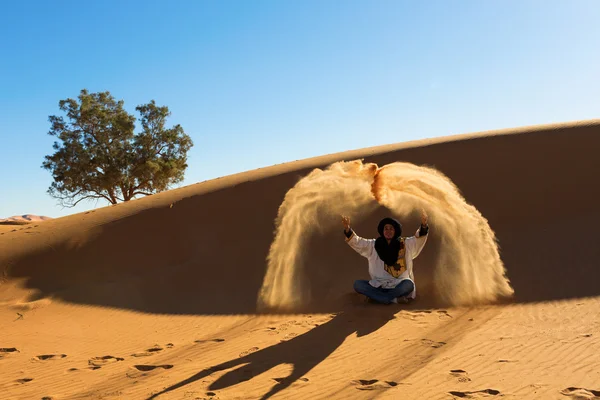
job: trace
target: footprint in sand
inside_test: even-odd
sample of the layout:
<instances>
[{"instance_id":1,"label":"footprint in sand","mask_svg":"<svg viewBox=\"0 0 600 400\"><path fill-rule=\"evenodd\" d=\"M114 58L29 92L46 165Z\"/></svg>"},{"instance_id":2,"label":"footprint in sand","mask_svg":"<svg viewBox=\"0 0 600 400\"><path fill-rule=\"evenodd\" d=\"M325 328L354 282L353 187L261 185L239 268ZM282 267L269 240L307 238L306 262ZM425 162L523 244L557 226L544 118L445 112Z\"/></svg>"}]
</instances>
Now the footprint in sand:
<instances>
[{"instance_id":1,"label":"footprint in sand","mask_svg":"<svg viewBox=\"0 0 600 400\"><path fill-rule=\"evenodd\" d=\"M431 312L429 311L403 311L397 316L414 321L416 321L420 319L425 315L422 314L426 314Z\"/></svg>"},{"instance_id":2,"label":"footprint in sand","mask_svg":"<svg viewBox=\"0 0 600 400\"><path fill-rule=\"evenodd\" d=\"M17 349L13 347L11 348L0 348L0 353L5 353L18 352L18 349Z\"/></svg>"},{"instance_id":3,"label":"footprint in sand","mask_svg":"<svg viewBox=\"0 0 600 400\"><path fill-rule=\"evenodd\" d=\"M600 390L595 390L583 388L573 387L569 387L559 392L566 396L574 397L578 399L600 399Z\"/></svg>"},{"instance_id":4,"label":"footprint in sand","mask_svg":"<svg viewBox=\"0 0 600 400\"><path fill-rule=\"evenodd\" d=\"M163 369L165 370L170 369L175 366L171 364L153 365L144 364L144 365L137 364L139 365L134 365L130 367L128 372L126 372L126 377L133 379L138 379L147 376L149 372L159 369Z\"/></svg>"},{"instance_id":5,"label":"footprint in sand","mask_svg":"<svg viewBox=\"0 0 600 400\"><path fill-rule=\"evenodd\" d=\"M437 311L438 317L439 319L444 320L454 318L445 310L439 310Z\"/></svg>"},{"instance_id":6,"label":"footprint in sand","mask_svg":"<svg viewBox=\"0 0 600 400\"><path fill-rule=\"evenodd\" d=\"M302 325L295 320L291 320L281 324L277 329L281 331L286 330L292 326L295 325ZM276 328L268 328L272 330Z\"/></svg>"},{"instance_id":7,"label":"footprint in sand","mask_svg":"<svg viewBox=\"0 0 600 400\"><path fill-rule=\"evenodd\" d=\"M351 382L354 384L356 389L361 390L382 390L397 386L399 383L392 381L380 381L377 379L373 379L369 380L360 379Z\"/></svg>"},{"instance_id":8,"label":"footprint in sand","mask_svg":"<svg viewBox=\"0 0 600 400\"><path fill-rule=\"evenodd\" d=\"M173 368L173 365L169 364L166 364L162 365L136 365L132 366L139 371L145 372L155 370L153 369L160 368L165 369L169 369Z\"/></svg>"},{"instance_id":9,"label":"footprint in sand","mask_svg":"<svg viewBox=\"0 0 600 400\"><path fill-rule=\"evenodd\" d=\"M283 342L292 339L298 335L297 333L288 333L279 341Z\"/></svg>"},{"instance_id":10,"label":"footprint in sand","mask_svg":"<svg viewBox=\"0 0 600 400\"><path fill-rule=\"evenodd\" d=\"M277 327L267 327L266 330L268 335L278 335L281 331L285 331L290 327L295 324L295 321L291 321L282 324Z\"/></svg>"},{"instance_id":11,"label":"footprint in sand","mask_svg":"<svg viewBox=\"0 0 600 400\"><path fill-rule=\"evenodd\" d=\"M291 325L291 323L287 322L278 326L276 329L280 331L284 331L288 329Z\"/></svg>"},{"instance_id":12,"label":"footprint in sand","mask_svg":"<svg viewBox=\"0 0 600 400\"><path fill-rule=\"evenodd\" d=\"M275 381L279 383L283 382L288 378L271 378ZM297 379L298 381L307 382L310 380L307 378L302 377Z\"/></svg>"},{"instance_id":13,"label":"footprint in sand","mask_svg":"<svg viewBox=\"0 0 600 400\"><path fill-rule=\"evenodd\" d=\"M461 369L453 369L455 370L451 370L450 373L451 375L457 378L458 382L462 382L461 383L472 381L471 380L467 375L468 375L467 372Z\"/></svg>"},{"instance_id":14,"label":"footprint in sand","mask_svg":"<svg viewBox=\"0 0 600 400\"><path fill-rule=\"evenodd\" d=\"M97 369L108 364L113 363L124 360L124 358L116 357L108 355L109 356L95 357L94 357L88 360L88 364L94 368L92 369Z\"/></svg>"},{"instance_id":15,"label":"footprint in sand","mask_svg":"<svg viewBox=\"0 0 600 400\"><path fill-rule=\"evenodd\" d=\"M453 396L463 398L478 398L492 396L500 395L500 391L493 389L482 389L484 390L472 391L452 391L448 393L452 395Z\"/></svg>"},{"instance_id":16,"label":"footprint in sand","mask_svg":"<svg viewBox=\"0 0 600 400\"><path fill-rule=\"evenodd\" d=\"M253 347L239 354L239 357L243 357L259 350L259 348L257 347Z\"/></svg>"},{"instance_id":17,"label":"footprint in sand","mask_svg":"<svg viewBox=\"0 0 600 400\"><path fill-rule=\"evenodd\" d=\"M19 350L13 347L11 348L0 348L0 359L1 359L10 353L19 352Z\"/></svg>"},{"instance_id":18,"label":"footprint in sand","mask_svg":"<svg viewBox=\"0 0 600 400\"><path fill-rule=\"evenodd\" d=\"M199 344L203 343L214 342L224 342L225 340L226 339L217 338L215 339L197 340L194 341L194 342Z\"/></svg>"},{"instance_id":19,"label":"footprint in sand","mask_svg":"<svg viewBox=\"0 0 600 400\"><path fill-rule=\"evenodd\" d=\"M427 339L421 339L421 342L426 345L430 346L434 348L439 348L445 345L447 343L443 342L437 342Z\"/></svg>"},{"instance_id":20,"label":"footprint in sand","mask_svg":"<svg viewBox=\"0 0 600 400\"><path fill-rule=\"evenodd\" d=\"M40 355L33 357L33 359L31 360L38 361L53 360L57 359L61 359L67 357L67 355L65 354L48 354L44 355Z\"/></svg>"},{"instance_id":21,"label":"footprint in sand","mask_svg":"<svg viewBox=\"0 0 600 400\"><path fill-rule=\"evenodd\" d=\"M415 311L404 311L398 316L409 319L413 321L417 321L421 324L427 324L427 322L420 320L430 315L433 316L437 316L437 318L441 320L445 320L453 318L446 310L439 310L434 313L432 310L419 310Z\"/></svg>"},{"instance_id":22,"label":"footprint in sand","mask_svg":"<svg viewBox=\"0 0 600 400\"><path fill-rule=\"evenodd\" d=\"M193 397L194 400L218 400L219 398L215 392L206 392L206 397ZM188 398L184 396L186 395L183 396L186 398ZM191 396L190 398L192 398Z\"/></svg>"},{"instance_id":23,"label":"footprint in sand","mask_svg":"<svg viewBox=\"0 0 600 400\"><path fill-rule=\"evenodd\" d=\"M133 357L139 357L150 356L154 354L156 354L162 351L166 348L172 348L173 344L172 343L168 343L163 347L159 345L154 345L154 346L150 348L145 350L145 351L132 354Z\"/></svg>"},{"instance_id":24,"label":"footprint in sand","mask_svg":"<svg viewBox=\"0 0 600 400\"><path fill-rule=\"evenodd\" d=\"M319 324L316 324L312 321L300 321L292 320L281 324L278 326L269 326L265 328L256 329L265 332L269 335L278 335L291 328L297 327L306 328L311 328L315 326L319 326ZM298 333L290 333L281 340L287 340L298 335Z\"/></svg>"}]
</instances>

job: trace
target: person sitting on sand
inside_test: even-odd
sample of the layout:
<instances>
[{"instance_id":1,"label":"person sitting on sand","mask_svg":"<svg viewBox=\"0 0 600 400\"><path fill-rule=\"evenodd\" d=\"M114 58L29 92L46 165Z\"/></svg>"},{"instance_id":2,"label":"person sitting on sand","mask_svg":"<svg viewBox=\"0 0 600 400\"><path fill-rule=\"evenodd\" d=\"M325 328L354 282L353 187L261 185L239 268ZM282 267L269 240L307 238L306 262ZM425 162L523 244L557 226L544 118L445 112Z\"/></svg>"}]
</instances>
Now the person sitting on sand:
<instances>
[{"instance_id":1,"label":"person sitting on sand","mask_svg":"<svg viewBox=\"0 0 600 400\"><path fill-rule=\"evenodd\" d=\"M350 225L350 218L342 215L342 222L344 226L344 231L348 245L358 253L368 259L368 269L371 280L355 280L354 285L354 290L370 299L382 304L398 303L399 299L406 302L415 298L416 294L413 271L413 261L421 252L427 240L428 229L428 215L423 211L421 219L421 226L414 236L405 238L401 237L402 227L398 220L388 217L381 220L377 229L380 236L376 239L365 239L355 234Z\"/></svg>"}]
</instances>

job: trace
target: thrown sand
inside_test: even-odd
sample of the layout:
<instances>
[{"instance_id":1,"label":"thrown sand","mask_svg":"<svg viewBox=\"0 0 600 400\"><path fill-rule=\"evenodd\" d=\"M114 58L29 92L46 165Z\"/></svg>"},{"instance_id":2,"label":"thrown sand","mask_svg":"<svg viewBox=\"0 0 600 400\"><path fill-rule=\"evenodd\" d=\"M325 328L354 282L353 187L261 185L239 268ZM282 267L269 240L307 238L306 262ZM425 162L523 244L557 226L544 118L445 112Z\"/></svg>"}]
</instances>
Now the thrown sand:
<instances>
[{"instance_id":1,"label":"thrown sand","mask_svg":"<svg viewBox=\"0 0 600 400\"><path fill-rule=\"evenodd\" d=\"M297 310L310 301L310 290L299 285L299 270L303 265L303 256L308 245L308 239L315 229L321 231L339 227L339 215L367 216L379 205L384 206L395 216L405 218L415 211L424 208L431 218L431 225L435 226L442 243L437 259L433 264L434 283L436 294L444 304L462 306L488 303L512 295L513 291L505 275L505 269L499 255L495 235L487 222L474 206L468 204L451 181L436 169L397 162L379 168L376 164L356 161L335 163L325 170L317 169L301 180L287 193L277 219L277 232L268 257L268 267L259 298L259 308L265 309Z\"/></svg>"}]
</instances>

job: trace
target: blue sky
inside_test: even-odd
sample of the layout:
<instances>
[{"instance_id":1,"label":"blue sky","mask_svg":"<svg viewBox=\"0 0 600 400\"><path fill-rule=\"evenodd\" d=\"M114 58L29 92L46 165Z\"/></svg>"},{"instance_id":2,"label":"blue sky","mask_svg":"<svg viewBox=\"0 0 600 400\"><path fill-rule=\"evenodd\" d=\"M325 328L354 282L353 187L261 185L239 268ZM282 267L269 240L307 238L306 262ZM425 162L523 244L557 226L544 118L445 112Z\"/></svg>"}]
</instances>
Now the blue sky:
<instances>
[{"instance_id":1,"label":"blue sky","mask_svg":"<svg viewBox=\"0 0 600 400\"><path fill-rule=\"evenodd\" d=\"M27 213L56 217L107 205L103 202L84 202L74 209L63 208L46 193L52 175L40 167L45 155L52 153L53 137L49 136L48 115L61 115L57 105L60 99L75 98L84 87L93 92L109 90L133 114L137 105L153 100L171 109L170 125L179 123L194 140L184 185L264 166L363 147L477 131L600 117L600 0L487 1L449 0L431 1L355 1L349 0L291 1L90 1L5 1L0 17L0 218Z\"/></svg>"}]
</instances>

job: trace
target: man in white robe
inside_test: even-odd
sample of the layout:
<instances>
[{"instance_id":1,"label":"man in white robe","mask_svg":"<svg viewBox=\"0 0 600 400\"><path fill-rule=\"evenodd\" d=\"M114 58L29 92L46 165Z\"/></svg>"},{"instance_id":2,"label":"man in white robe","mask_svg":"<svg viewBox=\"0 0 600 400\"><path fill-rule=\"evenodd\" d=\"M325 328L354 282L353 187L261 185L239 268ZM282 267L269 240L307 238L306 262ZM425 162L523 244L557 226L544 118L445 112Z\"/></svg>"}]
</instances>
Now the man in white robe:
<instances>
[{"instance_id":1,"label":"man in white robe","mask_svg":"<svg viewBox=\"0 0 600 400\"><path fill-rule=\"evenodd\" d=\"M370 299L383 304L398 303L399 299L404 302L416 298L416 289L413 271L413 261L421 252L427 240L429 230L427 213L423 212L421 226L414 236L402 238L402 225L396 220L388 217L381 220L378 226L379 237L375 239L366 239L359 236L351 229L349 217L343 216L342 220L347 243L353 249L368 260L368 269L371 280L355 280L354 285L355 291L366 296Z\"/></svg>"}]
</instances>

